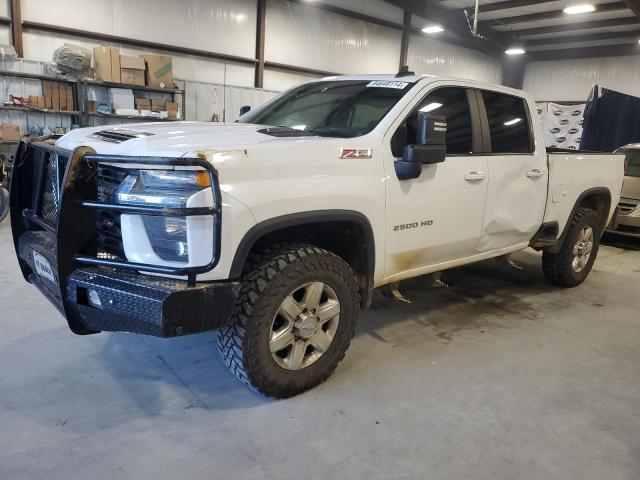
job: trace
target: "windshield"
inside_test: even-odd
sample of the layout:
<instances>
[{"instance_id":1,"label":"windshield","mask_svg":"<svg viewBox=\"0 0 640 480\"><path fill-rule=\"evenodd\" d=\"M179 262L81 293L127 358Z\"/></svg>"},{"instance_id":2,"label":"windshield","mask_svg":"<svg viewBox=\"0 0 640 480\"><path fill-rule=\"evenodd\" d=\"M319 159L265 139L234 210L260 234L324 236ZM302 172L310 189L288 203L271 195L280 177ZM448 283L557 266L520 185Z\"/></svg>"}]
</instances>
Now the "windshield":
<instances>
[{"instance_id":1,"label":"windshield","mask_svg":"<svg viewBox=\"0 0 640 480\"><path fill-rule=\"evenodd\" d=\"M343 81L327 81L305 84L293 89L275 100L241 117L238 122L283 127L287 127L292 130L292 134L299 134L304 131L312 135L343 137L354 137L363 135L374 129L390 110L410 89L413 84L397 81Z\"/></svg>"},{"instance_id":2,"label":"windshield","mask_svg":"<svg viewBox=\"0 0 640 480\"><path fill-rule=\"evenodd\" d=\"M625 172L625 176L636 177L640 177L640 150L636 149L631 150L624 150L623 153L625 153L627 161L627 168Z\"/></svg>"}]
</instances>

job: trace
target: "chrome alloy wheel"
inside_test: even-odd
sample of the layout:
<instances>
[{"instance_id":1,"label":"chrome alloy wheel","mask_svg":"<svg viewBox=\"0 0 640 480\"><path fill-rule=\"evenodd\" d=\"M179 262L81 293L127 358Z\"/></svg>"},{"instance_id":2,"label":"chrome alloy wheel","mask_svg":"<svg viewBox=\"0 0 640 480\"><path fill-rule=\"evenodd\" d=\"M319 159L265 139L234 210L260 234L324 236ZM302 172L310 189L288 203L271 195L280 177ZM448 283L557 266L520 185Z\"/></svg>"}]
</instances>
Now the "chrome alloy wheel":
<instances>
[{"instance_id":1,"label":"chrome alloy wheel","mask_svg":"<svg viewBox=\"0 0 640 480\"><path fill-rule=\"evenodd\" d=\"M287 370L300 370L312 364L320 358L330 347L337 331L340 317L340 303L334 290L327 284L320 282L311 282L301 286L287 296L280 305L271 325L270 338L270 350L273 358L278 365Z\"/></svg>"},{"instance_id":2,"label":"chrome alloy wheel","mask_svg":"<svg viewBox=\"0 0 640 480\"><path fill-rule=\"evenodd\" d=\"M573 249L573 253L572 268L576 273L580 273L586 266L590 258L593 247L593 230L591 226L586 226L579 232L578 239Z\"/></svg>"}]
</instances>

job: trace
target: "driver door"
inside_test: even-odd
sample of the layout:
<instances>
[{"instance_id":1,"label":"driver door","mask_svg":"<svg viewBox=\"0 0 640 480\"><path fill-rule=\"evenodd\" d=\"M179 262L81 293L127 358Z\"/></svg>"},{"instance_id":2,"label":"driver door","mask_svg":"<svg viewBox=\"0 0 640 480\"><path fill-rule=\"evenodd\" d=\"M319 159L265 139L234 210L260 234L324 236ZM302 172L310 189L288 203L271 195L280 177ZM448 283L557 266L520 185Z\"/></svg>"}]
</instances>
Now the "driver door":
<instances>
[{"instance_id":1,"label":"driver door","mask_svg":"<svg viewBox=\"0 0 640 480\"><path fill-rule=\"evenodd\" d=\"M478 107L474 91L460 86L430 86L425 90L425 96L406 111L390 130L385 140L386 197L386 281L394 281L438 270L439 265L476 254L483 223L488 182L488 157L473 153L482 150ZM405 146L416 142L418 111L437 113L446 117L447 125L446 139L447 155L444 162L431 165L423 165L421 176L410 180L399 180L394 170L394 161L401 158Z\"/></svg>"}]
</instances>

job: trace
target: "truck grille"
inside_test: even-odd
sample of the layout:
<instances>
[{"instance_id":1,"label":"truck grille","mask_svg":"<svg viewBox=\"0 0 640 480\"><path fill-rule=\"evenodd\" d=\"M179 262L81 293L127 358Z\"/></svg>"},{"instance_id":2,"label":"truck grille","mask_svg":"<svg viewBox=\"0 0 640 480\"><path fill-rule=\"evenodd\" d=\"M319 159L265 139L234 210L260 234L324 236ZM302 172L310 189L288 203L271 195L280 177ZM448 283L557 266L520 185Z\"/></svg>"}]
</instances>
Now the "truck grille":
<instances>
[{"instance_id":1,"label":"truck grille","mask_svg":"<svg viewBox=\"0 0 640 480\"><path fill-rule=\"evenodd\" d=\"M46 162L43 188L42 191L40 214L41 218L52 225L56 225L58 220L60 204L60 193L65 159L54 153L50 153Z\"/></svg>"},{"instance_id":2,"label":"truck grille","mask_svg":"<svg viewBox=\"0 0 640 480\"><path fill-rule=\"evenodd\" d=\"M120 214L109 210L96 210L96 239L99 258L124 258L125 256L121 233ZM100 202L109 203L113 202L113 193L125 178L127 174L127 170L117 168L105 165L100 165L98 172L98 199Z\"/></svg>"},{"instance_id":3,"label":"truck grille","mask_svg":"<svg viewBox=\"0 0 640 480\"><path fill-rule=\"evenodd\" d=\"M625 215L630 213L640 206L640 200L633 199L627 198L621 198L620 203L619 201L620 212Z\"/></svg>"}]
</instances>

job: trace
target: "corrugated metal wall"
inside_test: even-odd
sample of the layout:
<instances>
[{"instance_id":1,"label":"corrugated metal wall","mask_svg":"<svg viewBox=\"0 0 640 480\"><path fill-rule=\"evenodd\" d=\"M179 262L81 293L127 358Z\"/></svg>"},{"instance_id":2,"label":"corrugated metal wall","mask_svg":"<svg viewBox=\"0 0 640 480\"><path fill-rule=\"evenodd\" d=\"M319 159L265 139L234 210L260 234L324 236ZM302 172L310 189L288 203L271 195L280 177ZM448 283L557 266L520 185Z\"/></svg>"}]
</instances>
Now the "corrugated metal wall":
<instances>
[{"instance_id":1,"label":"corrugated metal wall","mask_svg":"<svg viewBox=\"0 0 640 480\"><path fill-rule=\"evenodd\" d=\"M556 61L530 62L525 73L523 88L531 93L537 101L586 101L593 85L597 84L604 87L640 97L640 56L627 56L625 57L608 57L589 59L579 59L567 61Z\"/></svg>"}]
</instances>

